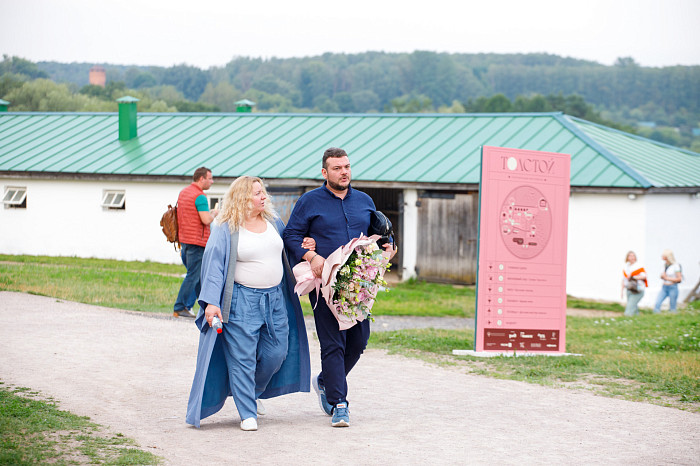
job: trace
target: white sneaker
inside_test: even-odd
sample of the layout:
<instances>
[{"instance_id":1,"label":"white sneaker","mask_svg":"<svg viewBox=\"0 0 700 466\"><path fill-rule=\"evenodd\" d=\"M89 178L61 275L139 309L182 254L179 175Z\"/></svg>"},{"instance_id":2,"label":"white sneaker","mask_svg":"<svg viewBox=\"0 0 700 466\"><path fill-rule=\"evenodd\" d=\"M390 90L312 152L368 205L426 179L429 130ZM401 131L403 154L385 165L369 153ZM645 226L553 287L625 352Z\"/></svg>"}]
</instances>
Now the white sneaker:
<instances>
[{"instance_id":1,"label":"white sneaker","mask_svg":"<svg viewBox=\"0 0 700 466\"><path fill-rule=\"evenodd\" d=\"M260 415L264 415L266 414L266 410L261 400L260 399L256 399L257 410L257 414Z\"/></svg>"},{"instance_id":2,"label":"white sneaker","mask_svg":"<svg viewBox=\"0 0 700 466\"><path fill-rule=\"evenodd\" d=\"M256 431L257 429L257 422L256 418L250 418L246 419L242 421L241 422L240 426L242 430L247 431Z\"/></svg>"}]
</instances>

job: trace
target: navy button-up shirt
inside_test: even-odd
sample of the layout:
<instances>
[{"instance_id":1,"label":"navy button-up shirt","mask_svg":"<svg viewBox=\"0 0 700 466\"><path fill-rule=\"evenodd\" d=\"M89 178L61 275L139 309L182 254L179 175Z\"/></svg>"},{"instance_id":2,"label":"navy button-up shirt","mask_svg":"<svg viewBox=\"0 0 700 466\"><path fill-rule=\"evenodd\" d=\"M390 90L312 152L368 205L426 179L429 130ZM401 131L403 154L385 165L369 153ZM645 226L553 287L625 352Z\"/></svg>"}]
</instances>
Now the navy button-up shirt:
<instances>
[{"instance_id":1,"label":"navy button-up shirt","mask_svg":"<svg viewBox=\"0 0 700 466\"><path fill-rule=\"evenodd\" d=\"M283 239L293 266L302 260L302 256L309 250L300 247L304 237L312 237L316 242L316 252L326 258L339 247L346 244L352 239L367 233L370 221L370 213L376 209L373 201L366 193L349 188L345 196L342 200L329 190L324 182L323 186L303 194L295 205L283 234Z\"/></svg>"}]
</instances>

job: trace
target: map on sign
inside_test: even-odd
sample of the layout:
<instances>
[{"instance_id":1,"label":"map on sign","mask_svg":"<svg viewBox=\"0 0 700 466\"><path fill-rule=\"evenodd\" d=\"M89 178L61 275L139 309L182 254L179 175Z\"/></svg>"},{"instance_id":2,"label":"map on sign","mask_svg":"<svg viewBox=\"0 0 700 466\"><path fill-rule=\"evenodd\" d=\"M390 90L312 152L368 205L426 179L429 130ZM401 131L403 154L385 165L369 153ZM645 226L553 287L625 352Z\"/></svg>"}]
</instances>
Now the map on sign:
<instances>
[{"instance_id":1,"label":"map on sign","mask_svg":"<svg viewBox=\"0 0 700 466\"><path fill-rule=\"evenodd\" d=\"M564 352L565 343L566 295L566 248L568 213L570 156L563 154L490 147L484 147L482 151L482 168L480 190L476 331L475 351L526 352Z\"/></svg>"},{"instance_id":2,"label":"map on sign","mask_svg":"<svg viewBox=\"0 0 700 466\"><path fill-rule=\"evenodd\" d=\"M501 234L506 247L517 257L527 259L537 256L546 246L551 232L552 219L546 198L539 190L531 186L519 186L507 195L501 209Z\"/></svg>"}]
</instances>

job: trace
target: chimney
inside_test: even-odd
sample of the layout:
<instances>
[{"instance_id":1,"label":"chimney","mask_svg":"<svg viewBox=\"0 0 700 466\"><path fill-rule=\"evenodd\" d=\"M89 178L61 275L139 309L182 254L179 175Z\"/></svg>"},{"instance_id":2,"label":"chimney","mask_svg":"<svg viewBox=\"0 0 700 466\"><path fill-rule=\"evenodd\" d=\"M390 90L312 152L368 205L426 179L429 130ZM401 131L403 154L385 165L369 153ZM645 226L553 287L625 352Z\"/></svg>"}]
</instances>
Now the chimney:
<instances>
[{"instance_id":1,"label":"chimney","mask_svg":"<svg viewBox=\"0 0 700 466\"><path fill-rule=\"evenodd\" d=\"M100 86L104 88L106 84L106 73L104 67L96 65L89 70L89 84L94 85Z\"/></svg>"},{"instance_id":2,"label":"chimney","mask_svg":"<svg viewBox=\"0 0 700 466\"><path fill-rule=\"evenodd\" d=\"M236 108L236 112L243 113L248 113L252 112L252 107L256 105L256 103L246 99L244 99L239 101L235 102Z\"/></svg>"},{"instance_id":3,"label":"chimney","mask_svg":"<svg viewBox=\"0 0 700 466\"><path fill-rule=\"evenodd\" d=\"M8 107L10 104L11 103L0 98L0 112L6 112L8 111Z\"/></svg>"},{"instance_id":4,"label":"chimney","mask_svg":"<svg viewBox=\"0 0 700 466\"><path fill-rule=\"evenodd\" d=\"M124 141L137 137L137 102L140 100L130 96L127 96L117 99L118 104L119 124L119 140Z\"/></svg>"}]
</instances>

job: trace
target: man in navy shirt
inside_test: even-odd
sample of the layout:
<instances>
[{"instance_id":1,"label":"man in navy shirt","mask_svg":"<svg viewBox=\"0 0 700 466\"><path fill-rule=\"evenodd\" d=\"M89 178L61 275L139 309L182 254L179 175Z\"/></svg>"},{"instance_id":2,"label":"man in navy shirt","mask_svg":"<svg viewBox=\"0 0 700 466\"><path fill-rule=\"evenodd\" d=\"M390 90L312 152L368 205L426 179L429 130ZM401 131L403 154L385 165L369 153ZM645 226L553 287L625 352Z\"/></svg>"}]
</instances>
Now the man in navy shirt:
<instances>
[{"instance_id":1,"label":"man in navy shirt","mask_svg":"<svg viewBox=\"0 0 700 466\"><path fill-rule=\"evenodd\" d=\"M325 259L339 247L362 234L367 235L371 212L375 210L375 205L368 195L351 187L351 174L350 163L346 152L338 148L329 148L324 152L321 172L325 180L322 186L302 195L297 202L282 236L294 265L304 259L309 262L316 277L321 277ZM365 348L370 334L370 324L368 318L341 332L337 320L325 302L312 291L309 297L314 310L314 318L321 349L322 372L311 381L319 397L320 404L325 413L332 416L331 424L335 427L348 427L349 423L346 376L357 362ZM303 238L308 236L316 240L316 250L312 251L302 248ZM397 252L393 248L391 257ZM391 244L384 247L390 250Z\"/></svg>"}]
</instances>

